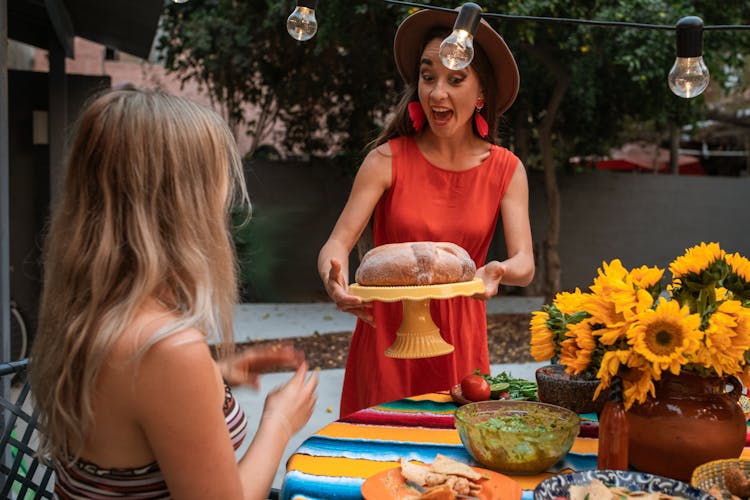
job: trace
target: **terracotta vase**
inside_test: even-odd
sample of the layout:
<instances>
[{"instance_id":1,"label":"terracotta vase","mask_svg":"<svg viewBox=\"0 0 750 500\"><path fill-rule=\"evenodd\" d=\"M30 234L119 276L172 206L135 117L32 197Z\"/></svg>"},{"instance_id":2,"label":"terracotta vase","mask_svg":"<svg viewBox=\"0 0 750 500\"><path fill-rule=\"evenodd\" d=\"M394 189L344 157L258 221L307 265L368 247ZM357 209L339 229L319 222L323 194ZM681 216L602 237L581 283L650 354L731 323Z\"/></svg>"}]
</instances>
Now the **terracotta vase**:
<instances>
[{"instance_id":1,"label":"terracotta vase","mask_svg":"<svg viewBox=\"0 0 750 500\"><path fill-rule=\"evenodd\" d=\"M656 397L650 398L642 404L635 404L628 410L629 436L629 460L632 467L638 470L689 482L693 470L699 465L712 460L740 457L746 440L746 420L739 401L742 386L735 377L720 378L716 377L703 378L696 375L683 373L677 377L667 372L656 385Z\"/></svg>"}]
</instances>

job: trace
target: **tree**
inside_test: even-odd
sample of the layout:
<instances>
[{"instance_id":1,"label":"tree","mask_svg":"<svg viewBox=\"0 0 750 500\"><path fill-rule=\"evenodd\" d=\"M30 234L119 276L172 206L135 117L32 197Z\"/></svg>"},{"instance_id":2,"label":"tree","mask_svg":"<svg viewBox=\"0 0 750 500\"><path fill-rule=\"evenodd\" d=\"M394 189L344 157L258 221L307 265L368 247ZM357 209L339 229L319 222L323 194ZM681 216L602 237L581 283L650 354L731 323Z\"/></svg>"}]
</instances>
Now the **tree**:
<instances>
[{"instance_id":1,"label":"tree","mask_svg":"<svg viewBox=\"0 0 750 500\"><path fill-rule=\"evenodd\" d=\"M557 248L561 232L559 191L557 181L558 172L571 156L603 153L613 144L628 121L648 120L667 132L696 119L705 108L704 99L685 100L672 95L666 84L666 75L674 60L674 31L595 27L587 25L510 20L495 22L516 55L522 77L518 100L508 113L509 122L515 124L509 140L529 168L541 167L544 172L548 211L548 224L544 242L544 292L549 302L560 289L560 261ZM525 0L492 2L486 6L488 10L509 14L541 17L591 19L673 25L684 15L700 15L707 24L736 24L747 18L749 10L742 2L728 2L725 9L707 9L707 2L694 1L640 0L629 1ZM713 74L721 81L720 65L736 65L739 60L731 43L737 44L737 33L722 35L706 45L706 50L721 55L721 64L713 64Z\"/></svg>"},{"instance_id":2,"label":"tree","mask_svg":"<svg viewBox=\"0 0 750 500\"><path fill-rule=\"evenodd\" d=\"M236 124L243 121L242 104L248 102L262 107L261 120L280 120L286 127L285 145L290 149L318 154L341 152L358 155L377 132L402 88L392 60L393 33L408 10L379 0L327 0L318 4L319 32L310 42L296 42L285 32L285 19L295 5L288 1L193 0L168 7L163 26L165 33L159 45L165 51L167 68L203 83ZM674 31L652 30L489 18L516 56L521 75L521 88L517 101L506 114L506 141L530 169L543 169L548 208L548 226L544 241L544 290L549 302L560 287L561 266L557 248L561 233L559 191L556 177L572 155L602 154L616 144L627 123L647 121L667 139L678 127L695 120L706 111L704 97L686 101L673 95L666 86L666 75L674 60ZM487 11L518 15L588 19L673 25L684 15L698 15L709 25L746 23L750 15L750 4L743 0L726 0L719 10L708 0L492 0L483 3ZM705 32L705 51L716 89L721 92L724 74L744 64L737 47L747 47L747 31L741 32ZM454 2L435 0L431 4L454 8ZM265 124L254 123L256 134L261 134ZM351 171L359 161L346 161Z\"/></svg>"},{"instance_id":3,"label":"tree","mask_svg":"<svg viewBox=\"0 0 750 500\"><path fill-rule=\"evenodd\" d=\"M161 22L164 35L158 40L166 68L179 74L183 81L194 80L203 85L215 101L221 104L232 124L247 123L243 104L249 103L260 107L259 119L251 123L256 145L269 125L278 120L286 127L285 145L289 150L321 155L336 152L359 154L367 143L374 138L386 114L396 100L400 87L391 51L393 37L402 8L395 8L377 0L353 2L346 0L328 0L320 2L316 11L319 27L316 36L307 42L297 42L286 32L286 17L294 10L295 2L271 0L192 0L188 3L169 5Z\"/></svg>"}]
</instances>

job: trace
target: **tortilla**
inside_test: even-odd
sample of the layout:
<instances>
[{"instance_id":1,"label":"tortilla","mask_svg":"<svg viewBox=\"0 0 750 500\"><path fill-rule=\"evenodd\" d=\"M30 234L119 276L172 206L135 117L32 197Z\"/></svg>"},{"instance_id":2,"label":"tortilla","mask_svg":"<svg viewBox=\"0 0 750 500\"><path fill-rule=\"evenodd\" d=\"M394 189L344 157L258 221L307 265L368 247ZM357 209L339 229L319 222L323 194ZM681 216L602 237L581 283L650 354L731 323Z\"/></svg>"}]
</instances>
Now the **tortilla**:
<instances>
[{"instance_id":1,"label":"tortilla","mask_svg":"<svg viewBox=\"0 0 750 500\"><path fill-rule=\"evenodd\" d=\"M476 481L481 480L483 476L466 464L453 460L438 453L431 467L432 471L435 472L444 474L461 476Z\"/></svg>"},{"instance_id":2,"label":"tortilla","mask_svg":"<svg viewBox=\"0 0 750 500\"><path fill-rule=\"evenodd\" d=\"M402 476L408 481L421 486L426 489L422 495L414 498L421 500L452 500L456 498L456 494L477 495L483 487L477 482L485 477L467 465L444 456L438 453L433 464L426 466L412 463L402 457L400 461Z\"/></svg>"},{"instance_id":3,"label":"tortilla","mask_svg":"<svg viewBox=\"0 0 750 500\"><path fill-rule=\"evenodd\" d=\"M422 486L426 485L426 478L430 471L428 467L411 463L402 457L400 461L402 475L406 480L411 481Z\"/></svg>"}]
</instances>

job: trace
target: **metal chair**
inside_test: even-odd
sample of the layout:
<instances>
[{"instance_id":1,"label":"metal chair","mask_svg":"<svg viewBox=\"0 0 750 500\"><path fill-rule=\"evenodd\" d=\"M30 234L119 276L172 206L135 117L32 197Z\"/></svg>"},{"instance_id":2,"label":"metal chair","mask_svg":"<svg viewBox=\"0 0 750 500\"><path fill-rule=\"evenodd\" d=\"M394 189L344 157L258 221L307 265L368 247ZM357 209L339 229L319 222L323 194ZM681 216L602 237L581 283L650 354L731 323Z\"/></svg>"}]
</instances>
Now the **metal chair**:
<instances>
[{"instance_id":1,"label":"metal chair","mask_svg":"<svg viewBox=\"0 0 750 500\"><path fill-rule=\"evenodd\" d=\"M2 453L0 460L0 480L2 484L0 491L0 498L11 499L40 498L53 498L53 469L45 465L36 455L36 448L38 444L37 421L37 412L31 409L30 390L26 375L28 358L18 361L0 363L0 377L2 377L2 397L0 397L0 428L2 432L0 436L0 449Z\"/></svg>"}]
</instances>

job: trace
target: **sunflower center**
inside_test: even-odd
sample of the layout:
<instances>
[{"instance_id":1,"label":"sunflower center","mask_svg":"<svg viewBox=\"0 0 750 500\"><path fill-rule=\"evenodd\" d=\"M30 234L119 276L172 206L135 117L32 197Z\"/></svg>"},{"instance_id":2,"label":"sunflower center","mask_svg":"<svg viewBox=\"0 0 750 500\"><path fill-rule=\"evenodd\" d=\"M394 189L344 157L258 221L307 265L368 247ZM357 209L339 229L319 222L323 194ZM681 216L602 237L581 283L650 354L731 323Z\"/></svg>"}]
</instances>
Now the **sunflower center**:
<instances>
[{"instance_id":1,"label":"sunflower center","mask_svg":"<svg viewBox=\"0 0 750 500\"><path fill-rule=\"evenodd\" d=\"M647 338L646 340L650 350L657 355L668 355L674 351L678 343L677 335L667 326L662 324L654 327L647 334Z\"/></svg>"},{"instance_id":2,"label":"sunflower center","mask_svg":"<svg viewBox=\"0 0 750 500\"><path fill-rule=\"evenodd\" d=\"M670 345L672 337L671 333L665 330L661 330L656 333L655 338L657 344L662 345Z\"/></svg>"}]
</instances>

